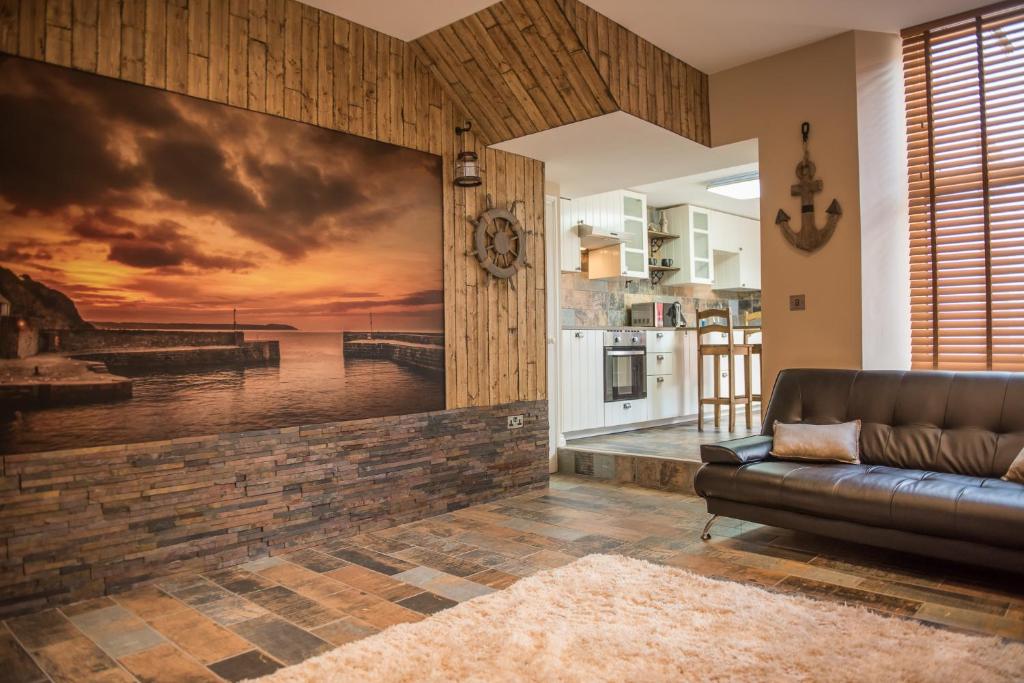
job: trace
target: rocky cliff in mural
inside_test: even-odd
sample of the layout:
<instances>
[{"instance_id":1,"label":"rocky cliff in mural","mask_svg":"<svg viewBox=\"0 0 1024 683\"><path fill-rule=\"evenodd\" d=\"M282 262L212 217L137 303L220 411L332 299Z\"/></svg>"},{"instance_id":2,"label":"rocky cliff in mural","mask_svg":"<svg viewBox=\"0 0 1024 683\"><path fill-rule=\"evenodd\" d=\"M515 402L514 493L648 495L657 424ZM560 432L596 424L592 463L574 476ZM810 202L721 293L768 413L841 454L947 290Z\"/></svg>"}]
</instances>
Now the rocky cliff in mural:
<instances>
[{"instance_id":1,"label":"rocky cliff in mural","mask_svg":"<svg viewBox=\"0 0 1024 683\"><path fill-rule=\"evenodd\" d=\"M11 316L25 319L41 329L70 330L93 329L92 325L83 320L75 304L67 295L34 280L28 275L19 276L9 269L0 266L0 295L9 302Z\"/></svg>"},{"instance_id":2,"label":"rocky cliff in mural","mask_svg":"<svg viewBox=\"0 0 1024 683\"><path fill-rule=\"evenodd\" d=\"M114 402L133 398L134 377L185 369L211 371L277 363L281 357L277 340L246 341L242 331L101 329L83 320L73 300L64 293L0 266L0 383L0 412L9 414L29 410Z\"/></svg>"}]
</instances>

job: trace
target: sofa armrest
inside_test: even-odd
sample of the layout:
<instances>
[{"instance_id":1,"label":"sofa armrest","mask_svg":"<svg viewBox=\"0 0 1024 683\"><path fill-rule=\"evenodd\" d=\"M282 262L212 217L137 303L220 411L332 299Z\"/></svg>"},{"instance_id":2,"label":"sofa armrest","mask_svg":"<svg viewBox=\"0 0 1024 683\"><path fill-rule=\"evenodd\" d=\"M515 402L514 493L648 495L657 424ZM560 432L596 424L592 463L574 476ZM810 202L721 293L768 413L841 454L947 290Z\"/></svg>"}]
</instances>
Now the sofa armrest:
<instances>
[{"instance_id":1,"label":"sofa armrest","mask_svg":"<svg viewBox=\"0 0 1024 683\"><path fill-rule=\"evenodd\" d=\"M740 465L761 461L769 456L772 446L773 440L771 436L756 435L712 444L701 444L701 458L704 463L710 463Z\"/></svg>"}]
</instances>

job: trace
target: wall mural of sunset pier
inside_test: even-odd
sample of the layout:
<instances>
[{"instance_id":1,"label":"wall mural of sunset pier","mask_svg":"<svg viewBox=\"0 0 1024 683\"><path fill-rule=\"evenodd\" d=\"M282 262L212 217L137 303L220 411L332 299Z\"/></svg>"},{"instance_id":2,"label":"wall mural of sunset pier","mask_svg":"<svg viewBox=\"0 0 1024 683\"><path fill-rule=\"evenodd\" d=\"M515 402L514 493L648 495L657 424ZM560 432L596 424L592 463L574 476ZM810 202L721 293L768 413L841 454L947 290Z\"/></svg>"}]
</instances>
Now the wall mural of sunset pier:
<instances>
[{"instance_id":1,"label":"wall mural of sunset pier","mask_svg":"<svg viewBox=\"0 0 1024 683\"><path fill-rule=\"evenodd\" d=\"M441 160L438 156L206 101L13 57L0 56L0 269L0 453L43 451L322 423L444 409L444 376Z\"/></svg>"}]
</instances>

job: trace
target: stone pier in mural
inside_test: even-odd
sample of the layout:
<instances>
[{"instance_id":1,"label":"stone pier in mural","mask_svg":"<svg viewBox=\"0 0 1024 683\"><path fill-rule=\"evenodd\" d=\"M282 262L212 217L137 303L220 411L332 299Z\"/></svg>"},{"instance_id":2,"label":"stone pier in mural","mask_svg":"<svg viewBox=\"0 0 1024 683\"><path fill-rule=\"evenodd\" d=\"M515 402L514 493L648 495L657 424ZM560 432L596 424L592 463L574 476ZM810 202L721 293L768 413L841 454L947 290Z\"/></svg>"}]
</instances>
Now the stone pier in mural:
<instances>
[{"instance_id":1,"label":"stone pier in mural","mask_svg":"<svg viewBox=\"0 0 1024 683\"><path fill-rule=\"evenodd\" d=\"M61 292L14 275L10 270L0 267L0 291L8 293L2 297L5 315L0 316L0 411L15 411L120 401L133 397L133 376L157 372L170 372L204 368L208 370L275 364L281 359L277 340L245 341L244 332L106 329L82 320L73 302Z\"/></svg>"},{"instance_id":2,"label":"stone pier in mural","mask_svg":"<svg viewBox=\"0 0 1024 683\"><path fill-rule=\"evenodd\" d=\"M366 358L387 359L411 367L437 373L444 373L444 347L442 334L421 333L417 334L386 332L343 332L344 351L347 358Z\"/></svg>"}]
</instances>

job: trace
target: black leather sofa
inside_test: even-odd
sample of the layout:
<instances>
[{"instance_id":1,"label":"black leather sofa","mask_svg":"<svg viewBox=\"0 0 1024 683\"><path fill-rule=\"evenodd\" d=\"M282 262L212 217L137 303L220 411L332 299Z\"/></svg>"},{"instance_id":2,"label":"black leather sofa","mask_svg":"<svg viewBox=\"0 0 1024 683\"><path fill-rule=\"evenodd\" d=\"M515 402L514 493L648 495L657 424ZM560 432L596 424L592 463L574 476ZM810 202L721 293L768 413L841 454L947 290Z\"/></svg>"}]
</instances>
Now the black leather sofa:
<instances>
[{"instance_id":1,"label":"black leather sofa","mask_svg":"<svg viewBox=\"0 0 1024 683\"><path fill-rule=\"evenodd\" d=\"M705 499L709 513L839 538L855 542L1024 573L1024 485L1000 480L1024 445L1024 373L906 372L800 369L781 372L763 420L763 434L701 447L703 465L695 477L696 492ZM778 460L771 456L773 422L827 424L862 419L860 464L811 463Z\"/></svg>"}]
</instances>

